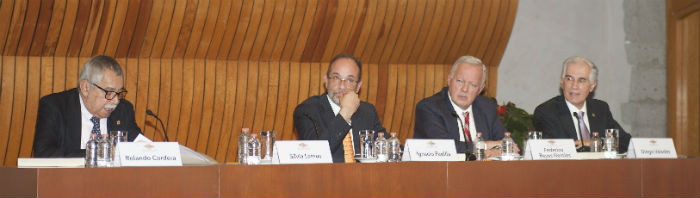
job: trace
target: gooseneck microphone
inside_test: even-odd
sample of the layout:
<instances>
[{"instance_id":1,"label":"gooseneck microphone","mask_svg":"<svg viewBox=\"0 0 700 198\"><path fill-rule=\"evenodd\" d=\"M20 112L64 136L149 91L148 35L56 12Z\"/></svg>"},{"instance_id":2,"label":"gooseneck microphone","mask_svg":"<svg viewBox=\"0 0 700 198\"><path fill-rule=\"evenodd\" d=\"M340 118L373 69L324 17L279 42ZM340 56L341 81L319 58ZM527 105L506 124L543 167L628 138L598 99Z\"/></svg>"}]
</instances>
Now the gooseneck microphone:
<instances>
[{"instance_id":1,"label":"gooseneck microphone","mask_svg":"<svg viewBox=\"0 0 700 198\"><path fill-rule=\"evenodd\" d=\"M163 123L162 120L149 109L147 109L146 112L146 114L154 117L159 121L163 130L164 138L166 142L169 142L169 140L166 130L166 128L165 128Z\"/></svg>"},{"instance_id":2,"label":"gooseneck microphone","mask_svg":"<svg viewBox=\"0 0 700 198\"><path fill-rule=\"evenodd\" d=\"M303 115L311 120L311 123L312 121L314 127L314 131L316 135L317 139L320 139L318 127L316 122L315 121L308 113L304 113Z\"/></svg>"}]
</instances>

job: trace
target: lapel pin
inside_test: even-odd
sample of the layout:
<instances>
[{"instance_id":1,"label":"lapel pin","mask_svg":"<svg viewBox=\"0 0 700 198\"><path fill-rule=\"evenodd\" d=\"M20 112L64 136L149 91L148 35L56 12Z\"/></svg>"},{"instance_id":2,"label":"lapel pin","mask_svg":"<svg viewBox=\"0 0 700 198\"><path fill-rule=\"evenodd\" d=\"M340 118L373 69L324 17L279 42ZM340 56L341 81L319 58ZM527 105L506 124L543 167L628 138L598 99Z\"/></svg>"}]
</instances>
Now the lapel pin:
<instances>
[{"instance_id":1,"label":"lapel pin","mask_svg":"<svg viewBox=\"0 0 700 198\"><path fill-rule=\"evenodd\" d=\"M595 117L597 115L594 113L592 113L592 117Z\"/></svg>"},{"instance_id":2,"label":"lapel pin","mask_svg":"<svg viewBox=\"0 0 700 198\"><path fill-rule=\"evenodd\" d=\"M120 125L120 120L117 120L116 123L116 125Z\"/></svg>"}]
</instances>

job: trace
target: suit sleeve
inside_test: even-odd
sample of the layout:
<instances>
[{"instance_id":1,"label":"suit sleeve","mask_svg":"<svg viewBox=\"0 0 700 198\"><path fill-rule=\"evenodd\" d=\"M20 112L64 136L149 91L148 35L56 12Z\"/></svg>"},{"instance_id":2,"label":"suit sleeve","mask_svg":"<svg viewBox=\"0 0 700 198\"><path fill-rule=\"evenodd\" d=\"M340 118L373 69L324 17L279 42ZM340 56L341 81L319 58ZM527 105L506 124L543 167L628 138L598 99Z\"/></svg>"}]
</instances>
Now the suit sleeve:
<instances>
[{"instance_id":1,"label":"suit sleeve","mask_svg":"<svg viewBox=\"0 0 700 198\"><path fill-rule=\"evenodd\" d=\"M321 121L320 116L314 116L318 114L312 114L309 110L314 108L307 104L301 104L296 107L293 115L294 123L297 133L298 139L303 140L328 140L332 153L338 149L342 149L342 142L351 127L340 114L330 119L332 120L324 126L318 121Z\"/></svg>"},{"instance_id":2,"label":"suit sleeve","mask_svg":"<svg viewBox=\"0 0 700 198\"><path fill-rule=\"evenodd\" d=\"M35 130L34 142L33 147L34 157L61 157L65 155L65 149L59 146L59 136L62 136L60 130L65 127L59 126L61 114L57 108L49 103L44 99L40 99Z\"/></svg>"},{"instance_id":3,"label":"suit sleeve","mask_svg":"<svg viewBox=\"0 0 700 198\"><path fill-rule=\"evenodd\" d=\"M387 137L386 135L388 135L386 130L382 125L377 113L375 107L371 105L368 105L370 109L369 115L368 115L370 118L370 122L373 122L372 127L378 135L379 132L384 132L385 134L385 137ZM375 136L376 138L376 133Z\"/></svg>"},{"instance_id":4,"label":"suit sleeve","mask_svg":"<svg viewBox=\"0 0 700 198\"><path fill-rule=\"evenodd\" d=\"M447 127L444 123L443 118L439 112L435 108L431 108L427 103L422 103L422 102L417 105L415 115L415 120L414 133L413 138L422 139L453 139L449 135ZM457 152L460 153L471 152L471 144L464 143L458 140L454 140Z\"/></svg>"}]
</instances>

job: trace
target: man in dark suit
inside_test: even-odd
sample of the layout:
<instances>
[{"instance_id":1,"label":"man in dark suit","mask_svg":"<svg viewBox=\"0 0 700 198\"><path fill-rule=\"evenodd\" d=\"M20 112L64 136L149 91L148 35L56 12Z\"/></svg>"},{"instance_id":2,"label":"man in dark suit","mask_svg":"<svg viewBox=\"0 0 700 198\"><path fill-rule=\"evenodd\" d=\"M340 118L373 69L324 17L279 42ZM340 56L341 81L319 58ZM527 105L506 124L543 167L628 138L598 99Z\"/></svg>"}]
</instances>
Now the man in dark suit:
<instances>
[{"instance_id":1,"label":"man in dark suit","mask_svg":"<svg viewBox=\"0 0 700 198\"><path fill-rule=\"evenodd\" d=\"M40 99L35 130L34 143L33 147L34 157L85 157L85 145L91 134L104 134L114 130L120 130L127 131L127 139L132 142L141 131L135 123L133 105L124 99L125 94L123 72L118 62L109 56L96 56L89 59L84 65L79 78L79 87L45 96Z\"/></svg>"},{"instance_id":2,"label":"man in dark suit","mask_svg":"<svg viewBox=\"0 0 700 198\"><path fill-rule=\"evenodd\" d=\"M607 103L600 100L589 98L597 85L597 80L598 70L594 63L585 57L575 56L566 59L563 64L562 73L560 83L562 94L551 99L541 104L535 109L533 122L536 129L543 132L543 138L564 138L584 141L576 141L577 147L580 151L586 151L593 133L598 131L601 138L605 137L605 129L619 129L620 143L619 151L622 153L626 152L631 135L625 132L623 128L618 124L612 116Z\"/></svg>"},{"instance_id":3,"label":"man in dark suit","mask_svg":"<svg viewBox=\"0 0 700 198\"><path fill-rule=\"evenodd\" d=\"M302 140L328 140L334 162L353 162L354 153L360 153L360 143L359 130L373 130L377 132L386 132L379 120L375 107L371 104L360 101L358 93L362 83L361 78L361 62L356 58L348 54L340 54L332 59L326 74L323 78L327 92L321 95L310 97L296 107L293 116L298 138Z\"/></svg>"},{"instance_id":4,"label":"man in dark suit","mask_svg":"<svg viewBox=\"0 0 700 198\"><path fill-rule=\"evenodd\" d=\"M479 58L471 56L462 56L454 63L447 80L448 87L444 88L433 96L423 99L417 104L415 116L414 138L427 139L454 139L457 153L472 153L473 148L472 143L476 138L476 133L481 131L482 137L490 148L500 144L506 130L498 118L496 105L492 100L479 95L484 88L486 76L486 68ZM486 153L488 157L500 156L500 149L490 149Z\"/></svg>"}]
</instances>

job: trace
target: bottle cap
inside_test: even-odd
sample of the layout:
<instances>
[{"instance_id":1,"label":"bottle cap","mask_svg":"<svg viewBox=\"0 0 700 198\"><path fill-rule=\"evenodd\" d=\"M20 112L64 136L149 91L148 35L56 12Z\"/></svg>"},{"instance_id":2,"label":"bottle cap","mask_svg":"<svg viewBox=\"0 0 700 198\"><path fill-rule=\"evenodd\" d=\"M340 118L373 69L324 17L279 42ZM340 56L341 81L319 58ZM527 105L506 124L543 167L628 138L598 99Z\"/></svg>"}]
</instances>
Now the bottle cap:
<instances>
[{"instance_id":1,"label":"bottle cap","mask_svg":"<svg viewBox=\"0 0 700 198\"><path fill-rule=\"evenodd\" d=\"M598 136L599 132L592 132L593 136Z\"/></svg>"},{"instance_id":2,"label":"bottle cap","mask_svg":"<svg viewBox=\"0 0 700 198\"><path fill-rule=\"evenodd\" d=\"M395 137L397 134L397 132L392 132L389 134L393 137Z\"/></svg>"},{"instance_id":3,"label":"bottle cap","mask_svg":"<svg viewBox=\"0 0 700 198\"><path fill-rule=\"evenodd\" d=\"M249 133L250 131L250 129L248 128L242 128L242 132L245 133Z\"/></svg>"},{"instance_id":4,"label":"bottle cap","mask_svg":"<svg viewBox=\"0 0 700 198\"><path fill-rule=\"evenodd\" d=\"M506 136L510 136L512 134L509 132L505 132L504 135Z\"/></svg>"},{"instance_id":5,"label":"bottle cap","mask_svg":"<svg viewBox=\"0 0 700 198\"><path fill-rule=\"evenodd\" d=\"M378 135L379 137L383 137L384 136L384 132L379 132Z\"/></svg>"},{"instance_id":6,"label":"bottle cap","mask_svg":"<svg viewBox=\"0 0 700 198\"><path fill-rule=\"evenodd\" d=\"M251 134L251 135L252 138L256 138L257 136L257 134Z\"/></svg>"}]
</instances>

